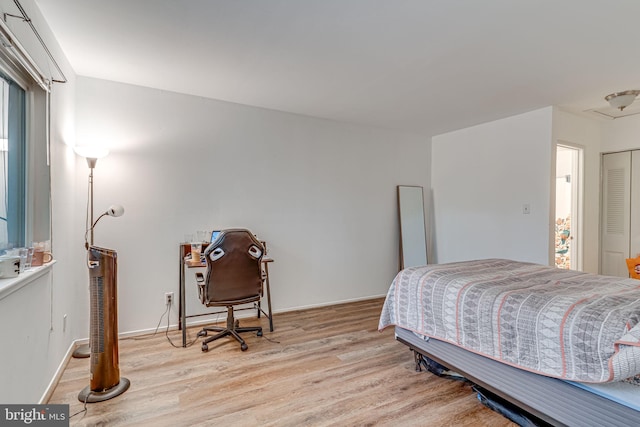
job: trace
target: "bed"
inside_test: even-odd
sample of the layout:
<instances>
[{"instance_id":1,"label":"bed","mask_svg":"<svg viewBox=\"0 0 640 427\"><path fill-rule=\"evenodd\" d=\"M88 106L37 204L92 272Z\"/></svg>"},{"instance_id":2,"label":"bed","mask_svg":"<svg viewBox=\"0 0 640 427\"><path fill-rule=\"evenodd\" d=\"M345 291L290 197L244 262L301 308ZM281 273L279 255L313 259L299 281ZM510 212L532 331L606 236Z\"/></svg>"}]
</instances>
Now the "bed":
<instances>
[{"instance_id":1,"label":"bed","mask_svg":"<svg viewBox=\"0 0 640 427\"><path fill-rule=\"evenodd\" d=\"M379 330L394 325L397 339L413 350L417 358L425 356L459 373L474 383L553 425L601 426L640 425L640 387L634 383L640 373L640 281L615 278L502 259L490 259L410 268L400 271L391 285L380 317Z\"/></svg>"}]
</instances>

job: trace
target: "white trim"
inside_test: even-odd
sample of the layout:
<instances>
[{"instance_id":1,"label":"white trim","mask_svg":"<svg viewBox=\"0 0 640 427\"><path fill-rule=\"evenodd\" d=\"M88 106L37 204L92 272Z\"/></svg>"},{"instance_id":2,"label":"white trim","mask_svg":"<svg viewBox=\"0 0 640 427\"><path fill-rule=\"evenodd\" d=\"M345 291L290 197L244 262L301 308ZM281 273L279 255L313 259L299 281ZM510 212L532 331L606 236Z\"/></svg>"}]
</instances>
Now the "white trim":
<instances>
[{"instance_id":1,"label":"white trim","mask_svg":"<svg viewBox=\"0 0 640 427\"><path fill-rule=\"evenodd\" d=\"M292 312L312 309L370 300L387 297L385 293L380 295L376 295L338 301L319 304L315 304L279 310L274 310L273 314ZM219 314L212 314L209 316L202 316L197 320L189 321L187 318L187 327L209 324L216 321L214 315L218 317L220 322L226 321L226 312ZM156 332L156 328L151 328L119 333L119 339L134 337ZM239 319L246 318L251 318L256 316L251 312L245 313L235 313L235 317ZM173 323L169 325L169 331L177 330L179 324ZM166 330L166 322L158 328L158 331L162 330ZM86 344L88 339L76 340ZM273 327L276 328L277 324Z\"/></svg>"},{"instance_id":2,"label":"white trim","mask_svg":"<svg viewBox=\"0 0 640 427\"><path fill-rule=\"evenodd\" d=\"M65 355L61 361L53 376L38 403L41 404L47 404L52 395L55 389L58 384L75 349L77 347L76 342L72 342Z\"/></svg>"},{"instance_id":3,"label":"white trim","mask_svg":"<svg viewBox=\"0 0 640 427\"><path fill-rule=\"evenodd\" d=\"M576 212L576 218L572 218L572 226L574 226L576 231L575 235L577 236L572 247L572 262L571 269L578 271L583 271L584 245L584 209L585 167L585 146L580 144L558 139L555 146L554 163L557 168L557 160L556 156L558 148L562 147L576 151L576 163L572 166L577 170L571 184L575 186L571 193L576 197L572 202L573 206L571 210ZM554 196L552 225L556 223L555 207L557 200L557 195L555 191L556 184L554 179L553 184L553 192ZM553 263L550 265L555 265L555 233L553 233L552 245L553 247ZM555 167L553 171L555 176Z\"/></svg>"},{"instance_id":4,"label":"white trim","mask_svg":"<svg viewBox=\"0 0 640 427\"><path fill-rule=\"evenodd\" d=\"M324 303L318 304L314 304L303 306L291 308L284 310L277 310L273 313L279 313L296 311L305 310L324 307L344 304L356 302L365 301L386 297L386 292L385 294L375 295L343 300Z\"/></svg>"},{"instance_id":5,"label":"white trim","mask_svg":"<svg viewBox=\"0 0 640 427\"><path fill-rule=\"evenodd\" d=\"M273 314L292 312L298 311L344 304L356 302L372 300L386 297L386 293L380 295L376 295L319 304L316 304L279 310L275 310ZM192 321L187 321L187 327L197 326L206 324L210 324L216 320L214 316L218 317L220 321L226 321L226 313L218 314L214 314ZM131 331L121 332L118 335L119 339L131 338L148 334L155 332L157 328L150 328ZM250 311L249 313L236 313L235 317L239 319L255 317ZM88 344L89 340L88 338L74 340L74 345L79 346ZM169 325L169 331L177 330L179 324L173 323ZM158 332L166 330L166 323L158 328Z\"/></svg>"}]
</instances>

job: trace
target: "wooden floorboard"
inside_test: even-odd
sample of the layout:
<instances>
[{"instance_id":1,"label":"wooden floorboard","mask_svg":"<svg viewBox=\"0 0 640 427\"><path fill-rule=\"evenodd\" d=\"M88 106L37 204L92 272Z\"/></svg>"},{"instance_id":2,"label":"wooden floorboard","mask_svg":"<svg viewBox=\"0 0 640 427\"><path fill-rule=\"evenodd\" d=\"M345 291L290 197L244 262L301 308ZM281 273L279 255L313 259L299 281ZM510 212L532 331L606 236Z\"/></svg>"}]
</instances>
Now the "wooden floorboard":
<instances>
[{"instance_id":1,"label":"wooden floorboard","mask_svg":"<svg viewBox=\"0 0 640 427\"><path fill-rule=\"evenodd\" d=\"M199 341L189 348L173 348L163 334L123 339L119 342L121 376L131 380L131 389L114 399L87 405L87 411L71 418L71 426L356 426L382 425L405 426L513 426L508 420L481 405L468 384L438 377L426 372L415 372L412 353L404 345L395 341L392 328L378 333L377 328L382 299L366 301L274 315L275 331L270 333L266 319L242 319L242 325L263 325L264 337L258 337L253 333L243 334L250 349L243 353L234 339L224 338L209 345L209 353L201 352ZM89 384L89 359L71 359L48 402L70 404L70 415L83 410L84 405L77 398L78 392ZM170 331L169 335L175 343L180 342L180 331ZM198 328L189 329L189 335L195 338Z\"/></svg>"}]
</instances>

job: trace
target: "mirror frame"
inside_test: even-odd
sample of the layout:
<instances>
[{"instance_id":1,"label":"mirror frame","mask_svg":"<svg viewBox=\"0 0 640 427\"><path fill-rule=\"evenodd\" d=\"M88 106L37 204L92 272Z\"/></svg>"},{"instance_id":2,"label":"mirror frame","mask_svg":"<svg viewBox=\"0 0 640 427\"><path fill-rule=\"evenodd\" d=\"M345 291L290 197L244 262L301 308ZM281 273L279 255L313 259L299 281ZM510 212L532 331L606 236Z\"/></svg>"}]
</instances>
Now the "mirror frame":
<instances>
[{"instance_id":1,"label":"mirror frame","mask_svg":"<svg viewBox=\"0 0 640 427\"><path fill-rule=\"evenodd\" d=\"M423 186L419 186L397 185L397 194L398 212L400 233L399 256L399 269L428 264L427 238L425 222Z\"/></svg>"}]
</instances>

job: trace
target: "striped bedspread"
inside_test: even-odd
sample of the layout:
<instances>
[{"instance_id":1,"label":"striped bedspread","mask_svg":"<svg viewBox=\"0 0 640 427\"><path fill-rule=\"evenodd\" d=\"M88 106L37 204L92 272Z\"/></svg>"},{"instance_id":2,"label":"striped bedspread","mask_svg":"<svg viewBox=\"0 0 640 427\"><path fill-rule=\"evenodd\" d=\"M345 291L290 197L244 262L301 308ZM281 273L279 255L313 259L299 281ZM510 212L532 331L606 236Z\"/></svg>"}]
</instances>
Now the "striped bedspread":
<instances>
[{"instance_id":1,"label":"striped bedspread","mask_svg":"<svg viewBox=\"0 0 640 427\"><path fill-rule=\"evenodd\" d=\"M380 318L379 329L396 325L424 336L440 339L502 362L544 375L581 382L602 382L617 381L640 374L640 280L602 276L528 263L496 259L407 268L398 274L390 287Z\"/></svg>"}]
</instances>

